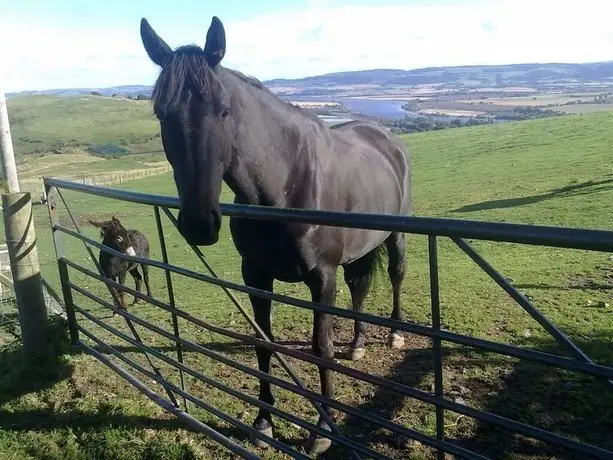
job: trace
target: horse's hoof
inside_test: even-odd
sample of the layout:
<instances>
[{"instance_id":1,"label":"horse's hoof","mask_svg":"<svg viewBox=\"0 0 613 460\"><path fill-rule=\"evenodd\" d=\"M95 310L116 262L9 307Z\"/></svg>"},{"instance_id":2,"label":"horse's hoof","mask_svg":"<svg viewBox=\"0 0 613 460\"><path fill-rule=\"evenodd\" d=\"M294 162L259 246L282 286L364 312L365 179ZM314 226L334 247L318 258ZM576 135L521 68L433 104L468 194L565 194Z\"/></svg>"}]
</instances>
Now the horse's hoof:
<instances>
[{"instance_id":1,"label":"horse's hoof","mask_svg":"<svg viewBox=\"0 0 613 460\"><path fill-rule=\"evenodd\" d=\"M399 349L403 347L404 345L404 339L400 334L396 333L391 333L388 339L388 346L393 349Z\"/></svg>"},{"instance_id":2,"label":"horse's hoof","mask_svg":"<svg viewBox=\"0 0 613 460\"><path fill-rule=\"evenodd\" d=\"M252 436L251 441L256 447L261 448L265 448L269 447L269 444L264 440L263 439ZM261 433L272 438L273 436L273 429L271 426L266 428L257 430Z\"/></svg>"},{"instance_id":3,"label":"horse's hoof","mask_svg":"<svg viewBox=\"0 0 613 460\"><path fill-rule=\"evenodd\" d=\"M326 452L330 448L332 443L330 439L317 436L313 436L308 439L306 447L306 451L308 455L318 456Z\"/></svg>"},{"instance_id":4,"label":"horse's hoof","mask_svg":"<svg viewBox=\"0 0 613 460\"><path fill-rule=\"evenodd\" d=\"M353 361L357 361L362 359L365 355L365 348L355 348L351 350L350 359Z\"/></svg>"}]
</instances>

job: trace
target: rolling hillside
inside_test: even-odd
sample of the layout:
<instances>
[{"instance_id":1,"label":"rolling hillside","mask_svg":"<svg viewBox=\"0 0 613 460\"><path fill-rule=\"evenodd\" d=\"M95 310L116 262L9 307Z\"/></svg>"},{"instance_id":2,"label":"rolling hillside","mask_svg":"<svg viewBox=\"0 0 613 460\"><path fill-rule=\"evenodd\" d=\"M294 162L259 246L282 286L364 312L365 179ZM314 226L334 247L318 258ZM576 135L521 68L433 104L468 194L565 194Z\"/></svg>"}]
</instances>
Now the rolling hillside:
<instances>
[{"instance_id":1,"label":"rolling hillside","mask_svg":"<svg viewBox=\"0 0 613 460\"><path fill-rule=\"evenodd\" d=\"M159 125L152 113L151 103L147 101L137 101L119 98L92 96L69 97L65 98L53 96L22 96L9 99L8 107L14 145L17 157L33 154L60 153L68 152L76 148L92 154L104 153L104 146L114 146L117 154L140 153L149 153L153 151L160 151Z\"/></svg>"}]
</instances>

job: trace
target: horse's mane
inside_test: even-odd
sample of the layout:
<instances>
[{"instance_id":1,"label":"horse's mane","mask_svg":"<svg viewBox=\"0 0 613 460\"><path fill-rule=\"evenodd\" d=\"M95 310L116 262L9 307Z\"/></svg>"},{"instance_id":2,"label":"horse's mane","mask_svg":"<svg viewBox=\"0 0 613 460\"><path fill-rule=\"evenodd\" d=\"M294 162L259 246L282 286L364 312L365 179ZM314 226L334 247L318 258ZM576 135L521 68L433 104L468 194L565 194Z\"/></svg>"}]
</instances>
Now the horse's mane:
<instances>
[{"instance_id":1,"label":"horse's mane","mask_svg":"<svg viewBox=\"0 0 613 460\"><path fill-rule=\"evenodd\" d=\"M260 81L254 77L244 75L244 74L238 71L226 68L227 72L228 71L244 82L248 84L264 91L264 92L277 99L291 108L291 110L298 112L307 117L317 121L324 126L320 118L313 112L297 105L291 103L282 99L277 96L268 88Z\"/></svg>"}]
</instances>

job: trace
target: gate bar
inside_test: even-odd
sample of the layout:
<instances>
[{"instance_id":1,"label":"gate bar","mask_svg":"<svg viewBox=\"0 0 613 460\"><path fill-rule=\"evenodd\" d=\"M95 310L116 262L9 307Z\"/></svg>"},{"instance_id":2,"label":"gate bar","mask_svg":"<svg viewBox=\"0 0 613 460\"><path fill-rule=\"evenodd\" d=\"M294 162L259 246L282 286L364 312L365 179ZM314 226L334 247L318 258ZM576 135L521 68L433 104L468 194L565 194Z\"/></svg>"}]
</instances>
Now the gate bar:
<instances>
[{"instance_id":1,"label":"gate bar","mask_svg":"<svg viewBox=\"0 0 613 460\"><path fill-rule=\"evenodd\" d=\"M158 207L154 207L154 211L157 228L159 241L161 249L162 259L165 264L169 263L161 218ZM169 299L169 304L172 308L176 308L174 294L172 279L170 271L164 269ZM177 316L175 312L171 312L174 335L180 336ZM183 363L183 357L181 345L179 342L175 342L176 348L177 358L179 362ZM185 390L185 386L183 372L179 369L180 384L183 391ZM183 398L185 411L188 412L187 400Z\"/></svg>"},{"instance_id":2,"label":"gate bar","mask_svg":"<svg viewBox=\"0 0 613 460\"><path fill-rule=\"evenodd\" d=\"M294 458L305 460L310 460L310 459L294 449L274 439L258 432L253 428L237 419L235 419L213 406L205 402L201 399L184 391L172 384L170 384L174 391L192 402L203 409L208 411L234 426L254 435L255 432L259 433L259 437L272 446L283 452L290 454ZM131 359L128 358L112 346L102 341L86 329L79 325L80 332L81 331L100 346L106 348L109 352L148 377L153 379L160 384L163 378L158 377Z\"/></svg>"},{"instance_id":3,"label":"gate bar","mask_svg":"<svg viewBox=\"0 0 613 460\"><path fill-rule=\"evenodd\" d=\"M489 458L474 453L446 441L440 442L422 433L395 423L371 413L345 404L336 400L331 400L320 394L298 386L276 377L264 373L258 370L252 369L254 377L261 376L271 383L306 398L312 398L348 414L377 425L409 438L413 438L422 443L435 448L440 448L461 458L472 459L489 460ZM295 416L250 396L246 395L183 364L153 348L145 345L151 354L171 365L181 369L196 378L214 387L230 394L246 402L273 412L281 413L281 417L291 422ZM90 319L105 329L136 347L141 348L140 344L122 332L94 317ZM83 316L89 316L86 312Z\"/></svg>"},{"instance_id":4,"label":"gate bar","mask_svg":"<svg viewBox=\"0 0 613 460\"><path fill-rule=\"evenodd\" d=\"M460 238L451 238L487 275L488 275L501 287L527 312L561 345L565 348L578 359L587 363L596 364L565 334L559 329L521 293L513 286L468 243ZM613 381L608 381L613 384Z\"/></svg>"},{"instance_id":5,"label":"gate bar","mask_svg":"<svg viewBox=\"0 0 613 460\"><path fill-rule=\"evenodd\" d=\"M596 364L592 364L535 350L531 350L458 334L444 330L436 331L431 328L366 313L319 304L238 284L172 265L169 266L154 260L128 256L124 253L112 250L84 236L56 225L56 229L86 241L93 246L104 248L107 252L130 261L147 264L158 268L167 269L173 272L218 286L225 286L233 290L273 300L285 304L322 312L389 328L395 328L411 333L432 337L439 337L444 340L467 346L479 348L513 357L527 359L599 377L613 378L613 368ZM68 265L98 279L92 272L67 259L63 259ZM122 290L131 289L122 286Z\"/></svg>"},{"instance_id":6,"label":"gate bar","mask_svg":"<svg viewBox=\"0 0 613 460\"><path fill-rule=\"evenodd\" d=\"M223 215L258 220L274 220L280 222L295 222L318 225L409 233L494 241L607 252L613 252L613 232L603 230L520 224L473 221L456 219L338 212L235 204L221 203L220 208ZM179 199L174 197L148 194L105 187L81 184L54 178L43 178L46 184L92 195L147 205L179 209Z\"/></svg>"},{"instance_id":7,"label":"gate bar","mask_svg":"<svg viewBox=\"0 0 613 460\"><path fill-rule=\"evenodd\" d=\"M430 281L431 300L432 326L434 330L440 331L441 327L440 308L438 267L437 246L437 237L433 235L428 236L429 259ZM434 358L434 377L435 395L440 398L444 397L441 339L437 337L432 337ZM436 423L437 439L444 441L445 437L444 414L444 409L438 405L436 407ZM441 450L437 450L437 456L438 460L444 460L444 454Z\"/></svg>"},{"instance_id":8,"label":"gate bar","mask_svg":"<svg viewBox=\"0 0 613 460\"><path fill-rule=\"evenodd\" d=\"M323 404L329 405L346 413L376 424L392 431L436 448L440 447L451 453L464 458L487 460L487 457L477 457L471 452L448 442L439 442L417 431L402 426L365 411L358 409L291 383L279 378L250 367L205 348L206 353L201 350L198 345L182 338L186 348L190 348L212 359L216 360L245 373L264 380L308 399L313 399ZM136 346L145 348L150 353L157 357L178 367L182 367L185 371L196 377L206 381L207 377L183 364L177 362L146 345L141 345L110 326L101 324L105 329L112 328L111 332ZM212 332L242 341L242 336L237 339L234 335L217 331L217 327L200 321L192 321L190 315L182 310L177 309L177 314L188 321ZM111 309L115 308L109 303L71 283L71 287L97 303ZM151 299L151 304L168 311L170 307L155 299ZM149 326L157 327L137 317L135 319L142 322L150 330ZM265 404L256 399L255 405ZM166 337L172 337L169 332L164 331ZM131 287L125 290L131 293ZM118 314L125 314L121 310Z\"/></svg>"}]
</instances>

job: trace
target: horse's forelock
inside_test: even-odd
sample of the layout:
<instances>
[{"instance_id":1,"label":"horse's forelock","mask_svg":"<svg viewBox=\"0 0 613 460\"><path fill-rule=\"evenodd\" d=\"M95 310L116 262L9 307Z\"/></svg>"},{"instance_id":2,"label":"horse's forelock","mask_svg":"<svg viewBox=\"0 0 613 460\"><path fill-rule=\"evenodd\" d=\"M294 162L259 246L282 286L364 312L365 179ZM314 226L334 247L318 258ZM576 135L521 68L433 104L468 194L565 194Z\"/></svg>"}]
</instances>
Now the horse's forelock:
<instances>
[{"instance_id":1,"label":"horse's forelock","mask_svg":"<svg viewBox=\"0 0 613 460\"><path fill-rule=\"evenodd\" d=\"M165 116L168 111L176 107L180 101L182 94L187 84L205 103L211 102L213 97L210 80L212 75L201 48L194 46L186 46L178 49L162 70L153 89L152 98L156 112L160 116Z\"/></svg>"}]
</instances>

